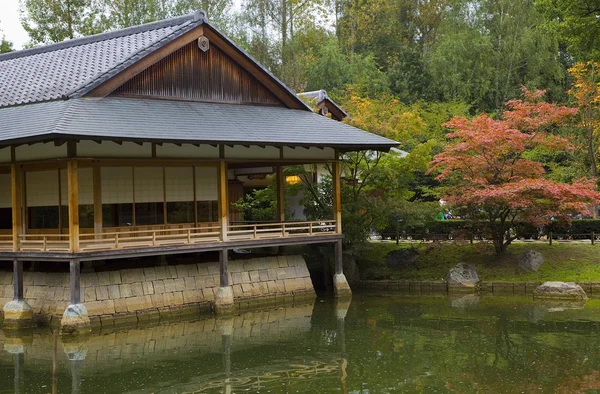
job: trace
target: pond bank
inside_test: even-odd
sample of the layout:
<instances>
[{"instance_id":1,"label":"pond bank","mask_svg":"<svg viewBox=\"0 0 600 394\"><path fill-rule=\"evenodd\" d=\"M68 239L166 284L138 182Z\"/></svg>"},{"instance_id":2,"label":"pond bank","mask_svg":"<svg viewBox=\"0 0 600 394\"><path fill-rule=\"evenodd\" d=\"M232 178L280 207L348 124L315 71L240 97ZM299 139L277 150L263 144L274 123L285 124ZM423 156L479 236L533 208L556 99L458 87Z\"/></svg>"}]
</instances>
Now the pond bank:
<instances>
[{"instance_id":1,"label":"pond bank","mask_svg":"<svg viewBox=\"0 0 600 394\"><path fill-rule=\"evenodd\" d=\"M367 244L356 252L356 261L362 280L380 280L443 282L447 271L461 261L475 266L480 280L486 283L506 282L513 283L556 281L587 283L600 283L600 245L568 244L558 244L551 245L519 243L511 245L503 256L496 256L490 244L446 243L401 244L375 242ZM520 269L518 263L520 257L526 250L535 250L543 255L544 263L537 272L525 272ZM387 260L387 255L394 250L412 250L418 255L415 261L392 267Z\"/></svg>"}]
</instances>

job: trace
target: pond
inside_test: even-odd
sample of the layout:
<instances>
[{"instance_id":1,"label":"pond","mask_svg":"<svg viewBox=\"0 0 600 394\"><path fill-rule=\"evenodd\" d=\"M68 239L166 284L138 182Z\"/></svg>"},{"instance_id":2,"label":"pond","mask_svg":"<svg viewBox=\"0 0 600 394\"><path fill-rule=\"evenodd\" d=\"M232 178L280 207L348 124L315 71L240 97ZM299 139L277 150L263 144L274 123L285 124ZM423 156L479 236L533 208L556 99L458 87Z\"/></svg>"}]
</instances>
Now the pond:
<instances>
[{"instance_id":1,"label":"pond","mask_svg":"<svg viewBox=\"0 0 600 394\"><path fill-rule=\"evenodd\" d=\"M7 393L187 393L191 392L214 393L246 392L259 393L371 393L412 392L441 393L594 392L600 385L600 301L590 300L583 309L567 309L563 306L539 304L528 298L467 296L463 297L380 295L354 294L351 303L319 298L313 303L246 312L229 319L212 317L151 323L132 328L106 328L85 338L67 341L48 329L16 333L4 331L0 336L0 393Z\"/></svg>"}]
</instances>

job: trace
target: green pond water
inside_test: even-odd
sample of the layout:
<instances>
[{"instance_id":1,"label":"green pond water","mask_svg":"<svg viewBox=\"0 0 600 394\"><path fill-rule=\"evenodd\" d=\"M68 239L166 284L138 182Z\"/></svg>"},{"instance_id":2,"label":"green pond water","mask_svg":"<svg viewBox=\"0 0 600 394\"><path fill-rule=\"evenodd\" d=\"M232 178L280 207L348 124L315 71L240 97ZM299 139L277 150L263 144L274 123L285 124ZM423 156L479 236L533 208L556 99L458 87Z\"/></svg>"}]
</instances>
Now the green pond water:
<instances>
[{"instance_id":1,"label":"green pond water","mask_svg":"<svg viewBox=\"0 0 600 394\"><path fill-rule=\"evenodd\" d=\"M210 317L159 322L127 328L105 328L85 338L67 341L48 329L20 333L0 332L0 393L222 393L413 393L600 393L600 301L591 300L581 309L566 309L562 306L539 304L528 298L467 296L460 298L418 296L354 294L351 303L319 298L313 303L245 312L228 319Z\"/></svg>"}]
</instances>

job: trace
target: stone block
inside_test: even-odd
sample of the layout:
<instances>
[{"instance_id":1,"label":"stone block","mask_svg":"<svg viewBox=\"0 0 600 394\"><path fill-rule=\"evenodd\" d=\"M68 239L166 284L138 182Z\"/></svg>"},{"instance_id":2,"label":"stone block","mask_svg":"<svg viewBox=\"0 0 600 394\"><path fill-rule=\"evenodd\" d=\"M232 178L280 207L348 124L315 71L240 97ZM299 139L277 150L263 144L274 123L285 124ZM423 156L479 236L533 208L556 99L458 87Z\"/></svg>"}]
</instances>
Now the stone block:
<instances>
[{"instance_id":1,"label":"stone block","mask_svg":"<svg viewBox=\"0 0 600 394\"><path fill-rule=\"evenodd\" d=\"M265 282L269 281L269 277L268 272L266 269L262 269L258 271L259 275L259 281L261 282Z\"/></svg>"},{"instance_id":2,"label":"stone block","mask_svg":"<svg viewBox=\"0 0 600 394\"><path fill-rule=\"evenodd\" d=\"M155 271L156 279L159 280L163 279L167 279L167 274L166 267L164 266L156 266L158 267L154 267Z\"/></svg>"},{"instance_id":3,"label":"stone block","mask_svg":"<svg viewBox=\"0 0 600 394\"><path fill-rule=\"evenodd\" d=\"M90 287L97 286L98 284L98 278L96 273L82 273L81 276L81 286L84 287Z\"/></svg>"},{"instance_id":4,"label":"stone block","mask_svg":"<svg viewBox=\"0 0 600 394\"><path fill-rule=\"evenodd\" d=\"M203 297L205 301L214 301L215 297L215 293L213 290L213 288L204 288L203 290L202 288ZM240 286L240 290L241 289L241 285L237 285L235 286Z\"/></svg>"},{"instance_id":5,"label":"stone block","mask_svg":"<svg viewBox=\"0 0 600 394\"><path fill-rule=\"evenodd\" d=\"M208 274L211 275L218 275L220 272L220 267L218 263L209 263L207 264Z\"/></svg>"},{"instance_id":6,"label":"stone block","mask_svg":"<svg viewBox=\"0 0 600 394\"><path fill-rule=\"evenodd\" d=\"M97 300L96 295L96 288L94 287L86 287L84 290L84 298L83 302L88 302L95 301Z\"/></svg>"},{"instance_id":7,"label":"stone block","mask_svg":"<svg viewBox=\"0 0 600 394\"><path fill-rule=\"evenodd\" d=\"M121 271L121 277L122 283L126 284L130 284L136 281L135 278L134 270L132 269L124 269L119 271Z\"/></svg>"},{"instance_id":8,"label":"stone block","mask_svg":"<svg viewBox=\"0 0 600 394\"><path fill-rule=\"evenodd\" d=\"M232 278L232 284L241 284L242 282L242 273L240 272L236 272L231 274Z\"/></svg>"},{"instance_id":9,"label":"stone block","mask_svg":"<svg viewBox=\"0 0 600 394\"><path fill-rule=\"evenodd\" d=\"M163 280L157 280L152 282L153 283L154 293L157 294L162 294L166 291L165 288L165 284Z\"/></svg>"},{"instance_id":10,"label":"stone block","mask_svg":"<svg viewBox=\"0 0 600 394\"><path fill-rule=\"evenodd\" d=\"M296 267L287 267L286 269L285 267L286 277L283 279L291 279L296 278L297 274L296 273Z\"/></svg>"},{"instance_id":11,"label":"stone block","mask_svg":"<svg viewBox=\"0 0 600 394\"><path fill-rule=\"evenodd\" d=\"M288 267L288 263L287 256L277 256L278 267L280 268L284 268Z\"/></svg>"},{"instance_id":12,"label":"stone block","mask_svg":"<svg viewBox=\"0 0 600 394\"><path fill-rule=\"evenodd\" d=\"M193 277L184 277L185 289L186 290L196 290L197 287L196 286L195 278Z\"/></svg>"},{"instance_id":13,"label":"stone block","mask_svg":"<svg viewBox=\"0 0 600 394\"><path fill-rule=\"evenodd\" d=\"M143 288L141 282L135 282L137 283L132 283L131 286L132 292L134 297L137 296L143 296L144 294Z\"/></svg>"},{"instance_id":14,"label":"stone block","mask_svg":"<svg viewBox=\"0 0 600 394\"><path fill-rule=\"evenodd\" d=\"M110 272L106 271L104 272L98 272L97 275L98 281L98 285L103 286L107 286L111 284Z\"/></svg>"},{"instance_id":15,"label":"stone block","mask_svg":"<svg viewBox=\"0 0 600 394\"><path fill-rule=\"evenodd\" d=\"M152 295L151 296L152 306L156 308L160 308L164 306L164 302L163 295L161 294L154 294Z\"/></svg>"},{"instance_id":16,"label":"stone block","mask_svg":"<svg viewBox=\"0 0 600 394\"><path fill-rule=\"evenodd\" d=\"M258 271L250 271L249 273L250 281L254 283L260 282L260 276Z\"/></svg>"},{"instance_id":17,"label":"stone block","mask_svg":"<svg viewBox=\"0 0 600 394\"><path fill-rule=\"evenodd\" d=\"M199 263L197 264L196 265L196 269L198 273L197 275L200 276L204 276L209 275L208 266L208 264L206 263Z\"/></svg>"},{"instance_id":18,"label":"stone block","mask_svg":"<svg viewBox=\"0 0 600 394\"><path fill-rule=\"evenodd\" d=\"M244 271L244 269L243 262L239 261L230 261L228 265L229 271L229 272L234 273L236 273Z\"/></svg>"},{"instance_id":19,"label":"stone block","mask_svg":"<svg viewBox=\"0 0 600 394\"><path fill-rule=\"evenodd\" d=\"M252 295L253 287L251 283L244 283L242 284L241 285L243 294L246 296Z\"/></svg>"},{"instance_id":20,"label":"stone block","mask_svg":"<svg viewBox=\"0 0 600 394\"><path fill-rule=\"evenodd\" d=\"M133 292L131 284L127 284L125 283L120 285L119 285L121 297L124 298L132 297L133 296Z\"/></svg>"},{"instance_id":21,"label":"stone block","mask_svg":"<svg viewBox=\"0 0 600 394\"><path fill-rule=\"evenodd\" d=\"M514 284L514 294L523 295L527 294L526 293L526 284L523 282L520 283L516 282Z\"/></svg>"},{"instance_id":22,"label":"stone block","mask_svg":"<svg viewBox=\"0 0 600 394\"><path fill-rule=\"evenodd\" d=\"M236 284L232 286L232 290L234 295L234 297L242 297L244 293L243 294L242 285L240 284Z\"/></svg>"},{"instance_id":23,"label":"stone block","mask_svg":"<svg viewBox=\"0 0 600 394\"><path fill-rule=\"evenodd\" d=\"M115 306L113 300L106 300L102 301L86 302L85 305L88 312L88 315L93 316L106 315L115 313Z\"/></svg>"},{"instance_id":24,"label":"stone block","mask_svg":"<svg viewBox=\"0 0 600 394\"><path fill-rule=\"evenodd\" d=\"M177 265L175 266L177 273L177 277L180 278L184 278L190 276L189 273L188 267L185 265Z\"/></svg>"},{"instance_id":25,"label":"stone block","mask_svg":"<svg viewBox=\"0 0 600 394\"><path fill-rule=\"evenodd\" d=\"M108 287L107 285L109 299L116 299L121 298L120 288L119 285L109 285Z\"/></svg>"},{"instance_id":26,"label":"stone block","mask_svg":"<svg viewBox=\"0 0 600 394\"><path fill-rule=\"evenodd\" d=\"M163 281L164 285L164 292L169 293L176 291L175 280L173 279L166 279Z\"/></svg>"},{"instance_id":27,"label":"stone block","mask_svg":"<svg viewBox=\"0 0 600 394\"><path fill-rule=\"evenodd\" d=\"M153 267L146 267L148 268L143 268L144 278L145 276L145 281L153 281L157 279L156 274L155 268Z\"/></svg>"},{"instance_id":28,"label":"stone block","mask_svg":"<svg viewBox=\"0 0 600 394\"><path fill-rule=\"evenodd\" d=\"M107 286L100 286L96 287L96 300L101 301L107 300L109 299L108 288ZM88 311L89 313L89 308Z\"/></svg>"},{"instance_id":29,"label":"stone block","mask_svg":"<svg viewBox=\"0 0 600 394\"><path fill-rule=\"evenodd\" d=\"M122 284L121 272L117 270L118 271L109 271L110 283L113 284L118 285Z\"/></svg>"},{"instance_id":30,"label":"stone block","mask_svg":"<svg viewBox=\"0 0 600 394\"><path fill-rule=\"evenodd\" d=\"M6 271L2 271L1 273L0 271L0 285L7 285L12 284L12 276L11 272Z\"/></svg>"},{"instance_id":31,"label":"stone block","mask_svg":"<svg viewBox=\"0 0 600 394\"><path fill-rule=\"evenodd\" d=\"M296 277L306 277L310 276L310 274L308 268L307 269L306 265L297 265L295 268L296 273Z\"/></svg>"},{"instance_id":32,"label":"stone block","mask_svg":"<svg viewBox=\"0 0 600 394\"><path fill-rule=\"evenodd\" d=\"M268 293L273 294L277 293L278 289L277 288L276 281L269 281L267 282L266 282L268 290Z\"/></svg>"},{"instance_id":33,"label":"stone block","mask_svg":"<svg viewBox=\"0 0 600 394\"><path fill-rule=\"evenodd\" d=\"M174 279L174 290L177 291L181 291L185 290L185 283L184 278L176 278L178 279Z\"/></svg>"},{"instance_id":34,"label":"stone block","mask_svg":"<svg viewBox=\"0 0 600 394\"><path fill-rule=\"evenodd\" d=\"M201 302L203 298L202 293L196 290L186 290L182 293L183 297L183 301L185 304L196 303Z\"/></svg>"},{"instance_id":35,"label":"stone block","mask_svg":"<svg viewBox=\"0 0 600 394\"><path fill-rule=\"evenodd\" d=\"M146 281L142 283L143 293L145 295L150 295L154 294L154 290L153 283L150 281Z\"/></svg>"},{"instance_id":36,"label":"stone block","mask_svg":"<svg viewBox=\"0 0 600 394\"><path fill-rule=\"evenodd\" d=\"M175 266L167 266L166 268L167 278L172 279L178 278L177 277L177 270Z\"/></svg>"},{"instance_id":37,"label":"stone block","mask_svg":"<svg viewBox=\"0 0 600 394\"><path fill-rule=\"evenodd\" d=\"M33 280L34 280L33 276L31 272L24 272L23 275L23 284L25 285L29 285L29 286L33 285Z\"/></svg>"},{"instance_id":38,"label":"stone block","mask_svg":"<svg viewBox=\"0 0 600 394\"><path fill-rule=\"evenodd\" d=\"M47 283L46 284L47 274L44 272L34 272L33 275L33 285L36 286L45 286Z\"/></svg>"},{"instance_id":39,"label":"stone block","mask_svg":"<svg viewBox=\"0 0 600 394\"><path fill-rule=\"evenodd\" d=\"M127 312L131 312L130 313L145 309L144 306L144 300L142 296L137 296L135 297L125 298L127 308Z\"/></svg>"},{"instance_id":40,"label":"stone block","mask_svg":"<svg viewBox=\"0 0 600 394\"><path fill-rule=\"evenodd\" d=\"M283 280L287 278L287 273L285 269L286 268L278 268L277 271L277 280Z\"/></svg>"}]
</instances>

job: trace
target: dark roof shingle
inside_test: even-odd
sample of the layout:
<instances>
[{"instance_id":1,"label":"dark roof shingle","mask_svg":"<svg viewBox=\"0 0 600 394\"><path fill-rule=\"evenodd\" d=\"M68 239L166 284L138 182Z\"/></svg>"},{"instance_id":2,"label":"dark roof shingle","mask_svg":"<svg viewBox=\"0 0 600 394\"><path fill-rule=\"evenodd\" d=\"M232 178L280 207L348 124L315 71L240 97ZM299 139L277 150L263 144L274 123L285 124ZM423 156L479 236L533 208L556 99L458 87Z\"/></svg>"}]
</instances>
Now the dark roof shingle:
<instances>
[{"instance_id":1,"label":"dark roof shingle","mask_svg":"<svg viewBox=\"0 0 600 394\"><path fill-rule=\"evenodd\" d=\"M398 144L390 140L308 111L278 107L178 101L123 98L81 99L43 103L0 109L0 145L33 140L45 140L58 137L65 138L168 142L251 144L302 146L328 146L343 149L375 149L386 150Z\"/></svg>"}]
</instances>

